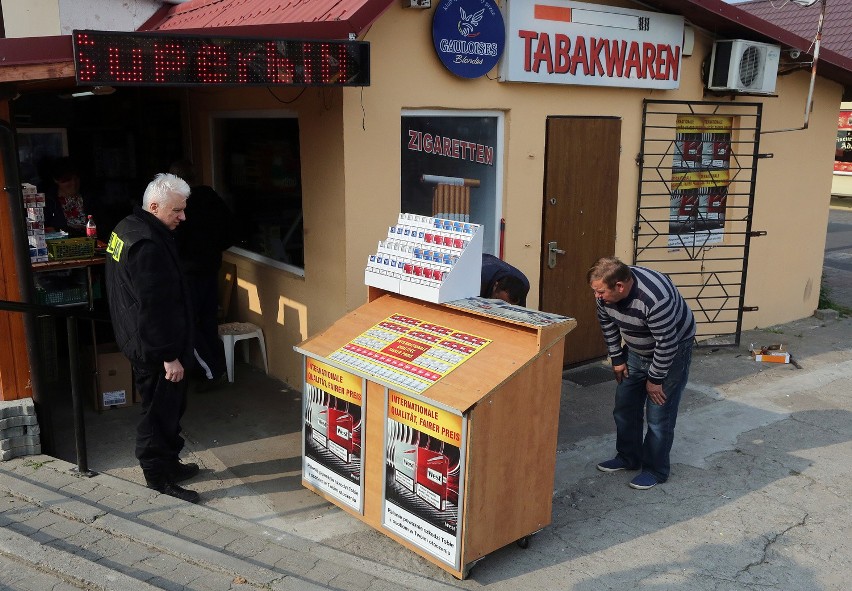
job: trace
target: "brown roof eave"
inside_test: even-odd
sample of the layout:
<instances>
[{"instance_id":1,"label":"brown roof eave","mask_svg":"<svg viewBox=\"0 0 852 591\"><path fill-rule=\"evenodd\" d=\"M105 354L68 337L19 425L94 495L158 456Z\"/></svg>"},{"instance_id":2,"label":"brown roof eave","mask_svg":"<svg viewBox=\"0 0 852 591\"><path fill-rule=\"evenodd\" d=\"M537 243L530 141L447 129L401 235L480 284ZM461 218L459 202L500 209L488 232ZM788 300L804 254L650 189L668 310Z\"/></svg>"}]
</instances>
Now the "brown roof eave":
<instances>
[{"instance_id":1,"label":"brown roof eave","mask_svg":"<svg viewBox=\"0 0 852 591\"><path fill-rule=\"evenodd\" d=\"M785 47L797 49L805 53L812 49L811 44L812 40L800 36L738 8L721 0L641 0L642 4L670 13L682 15L690 23L708 31L720 39L729 38L742 38L779 44ZM844 85L852 87L852 59L846 57L821 47L817 71L819 75Z\"/></svg>"},{"instance_id":2,"label":"brown roof eave","mask_svg":"<svg viewBox=\"0 0 852 591\"><path fill-rule=\"evenodd\" d=\"M0 39L0 67L35 64L54 63L69 61L73 61L73 52L72 39L70 35L60 36L15 38L6 38Z\"/></svg>"}]
</instances>

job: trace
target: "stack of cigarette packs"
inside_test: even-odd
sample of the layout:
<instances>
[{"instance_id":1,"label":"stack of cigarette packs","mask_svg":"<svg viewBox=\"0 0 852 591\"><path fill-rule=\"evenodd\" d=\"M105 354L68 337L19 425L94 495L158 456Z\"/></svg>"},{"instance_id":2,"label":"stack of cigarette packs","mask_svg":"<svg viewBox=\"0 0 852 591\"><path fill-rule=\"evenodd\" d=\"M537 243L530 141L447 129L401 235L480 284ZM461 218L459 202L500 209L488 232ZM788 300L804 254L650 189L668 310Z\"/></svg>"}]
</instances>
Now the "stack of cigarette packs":
<instances>
[{"instance_id":1,"label":"stack of cigarette packs","mask_svg":"<svg viewBox=\"0 0 852 591\"><path fill-rule=\"evenodd\" d=\"M45 195L37 191L37 187L27 183L22 183L22 190L23 205L26 213L27 230L31 262L43 262L48 260L48 254L47 245L45 240L44 219Z\"/></svg>"},{"instance_id":2,"label":"stack of cigarette packs","mask_svg":"<svg viewBox=\"0 0 852 591\"><path fill-rule=\"evenodd\" d=\"M479 224L405 213L401 213L396 225L390 227L386 239L379 242L376 254L370 254L365 272L365 283L370 286L435 303L441 303L479 295L481 268L483 228Z\"/></svg>"}]
</instances>

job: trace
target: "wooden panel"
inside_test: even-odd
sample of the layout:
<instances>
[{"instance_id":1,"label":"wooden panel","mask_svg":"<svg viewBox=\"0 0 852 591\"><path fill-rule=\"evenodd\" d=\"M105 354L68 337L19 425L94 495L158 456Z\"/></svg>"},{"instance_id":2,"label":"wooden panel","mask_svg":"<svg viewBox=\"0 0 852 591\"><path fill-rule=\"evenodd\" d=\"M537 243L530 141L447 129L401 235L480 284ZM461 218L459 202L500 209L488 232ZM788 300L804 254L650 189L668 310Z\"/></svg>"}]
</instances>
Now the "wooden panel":
<instances>
[{"instance_id":1,"label":"wooden panel","mask_svg":"<svg viewBox=\"0 0 852 591\"><path fill-rule=\"evenodd\" d=\"M537 331L509 325L496 321L486 321L463 312L415 300L394 294L386 294L342 318L326 331L300 344L299 348L325 358L372 326L394 313L400 313L426 321L451 327L493 340L493 342L464 362L463 371L457 370L446 376L424 392L424 396L463 413L490 391L497 387L528 363L538 352Z\"/></svg>"},{"instance_id":2,"label":"wooden panel","mask_svg":"<svg viewBox=\"0 0 852 591\"><path fill-rule=\"evenodd\" d=\"M72 81L75 77L75 69L73 61L69 62L59 62L55 63L41 64L10 66L0 68L0 82L14 82L70 78Z\"/></svg>"},{"instance_id":3,"label":"wooden panel","mask_svg":"<svg viewBox=\"0 0 852 591\"><path fill-rule=\"evenodd\" d=\"M22 314L15 312L0 312L0 342L7 344L0 348L0 400L14 400L32 396L29 376L29 362ZM12 301L20 301L21 297L18 287L18 275L13 254L15 246L12 239L11 225L14 221L9 219L8 200L14 197L3 190L0 205L0 298ZM7 181L5 171L0 159L0 186L5 186ZM8 119L8 103L3 102L0 117Z\"/></svg>"},{"instance_id":4,"label":"wooden panel","mask_svg":"<svg viewBox=\"0 0 852 591\"><path fill-rule=\"evenodd\" d=\"M544 527L550 523L561 388L561 376L563 343L561 339L550 349L471 410L469 414L468 448L465 489L463 563L466 564Z\"/></svg>"},{"instance_id":5,"label":"wooden panel","mask_svg":"<svg viewBox=\"0 0 852 591\"><path fill-rule=\"evenodd\" d=\"M598 258L615 254L615 227L618 198L618 180L621 120L613 118L570 117L550 117L547 121L546 159L541 280L541 309L575 318L578 326L566 339L565 363L576 363L605 356L606 351L602 335L596 319L594 297L586 281L586 272ZM554 241L566 254L556 255L557 265L551 269L548 265L548 243Z\"/></svg>"}]
</instances>

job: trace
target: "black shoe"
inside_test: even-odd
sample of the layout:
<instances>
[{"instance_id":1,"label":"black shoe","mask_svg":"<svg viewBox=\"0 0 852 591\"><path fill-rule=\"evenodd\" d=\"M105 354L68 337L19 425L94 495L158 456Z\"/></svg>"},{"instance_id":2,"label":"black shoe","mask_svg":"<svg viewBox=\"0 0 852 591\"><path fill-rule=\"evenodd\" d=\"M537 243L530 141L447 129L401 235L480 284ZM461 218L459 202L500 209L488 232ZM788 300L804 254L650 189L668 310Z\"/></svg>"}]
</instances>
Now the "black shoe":
<instances>
[{"instance_id":1,"label":"black shoe","mask_svg":"<svg viewBox=\"0 0 852 591\"><path fill-rule=\"evenodd\" d=\"M172 484L182 482L196 476L200 470L198 464L194 463L183 463L177 462L168 472L167 477L167 481Z\"/></svg>"},{"instance_id":2,"label":"black shoe","mask_svg":"<svg viewBox=\"0 0 852 591\"><path fill-rule=\"evenodd\" d=\"M200 495L195 491L183 488L175 484L168 483L164 487L160 492L161 493L193 504L198 503L200 499Z\"/></svg>"}]
</instances>

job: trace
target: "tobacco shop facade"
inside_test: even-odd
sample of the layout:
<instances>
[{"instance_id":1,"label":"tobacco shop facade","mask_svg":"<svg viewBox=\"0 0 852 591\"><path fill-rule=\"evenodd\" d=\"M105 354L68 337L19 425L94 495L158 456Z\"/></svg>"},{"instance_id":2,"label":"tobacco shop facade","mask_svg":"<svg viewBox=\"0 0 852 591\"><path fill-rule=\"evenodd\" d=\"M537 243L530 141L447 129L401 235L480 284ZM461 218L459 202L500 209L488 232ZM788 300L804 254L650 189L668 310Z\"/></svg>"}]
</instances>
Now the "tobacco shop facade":
<instances>
[{"instance_id":1,"label":"tobacco shop facade","mask_svg":"<svg viewBox=\"0 0 852 591\"><path fill-rule=\"evenodd\" d=\"M271 374L292 385L301 383L302 362L293 347L365 302L364 270L368 258L400 213L460 215L485 226L484 251L502 256L530 278L529 307L570 315L579 321L566 346L567 362L578 363L604 355L584 272L597 257L610 254L671 273L701 318L704 336L736 341L739 330L789 321L812 314L818 300L838 110L852 66L828 51L828 74L815 76L809 125L800 129L811 83L810 70L790 63L783 52L791 47L806 51L809 43L721 3L668 1L581 3L561 0L543 5L511 1L473 0L411 3L350 1L348 17L294 24L284 8L278 22L255 23L245 14L219 27L197 1L166 8L139 28L161 36L160 54L139 50L152 69L134 79L134 36L78 37L76 64L66 35L53 52L1 68L7 120L19 138L62 127L104 192L138 200L145 183L179 157L192 157L202 181L214 187L232 207L240 239L224 258L236 266L237 282L231 316L263 327ZM725 80L709 92L706 72L718 33L769 47L766 67L790 70L786 75L761 74L765 85L750 93ZM282 39L337 40L317 47L313 65L298 61ZM175 49L189 36L243 38L227 50L212 43ZM93 97L61 98L68 120L60 121L44 94L71 95L76 90L93 91ZM446 185L465 188L459 201L437 202ZM3 269L10 269L8 228L2 228ZM168 82L191 65L191 80ZM266 84L242 84L253 76L265 76ZM7 281L5 299L14 299L15 287ZM17 347L23 334L7 327ZM2 397L13 400L30 394L23 390Z\"/></svg>"}]
</instances>

